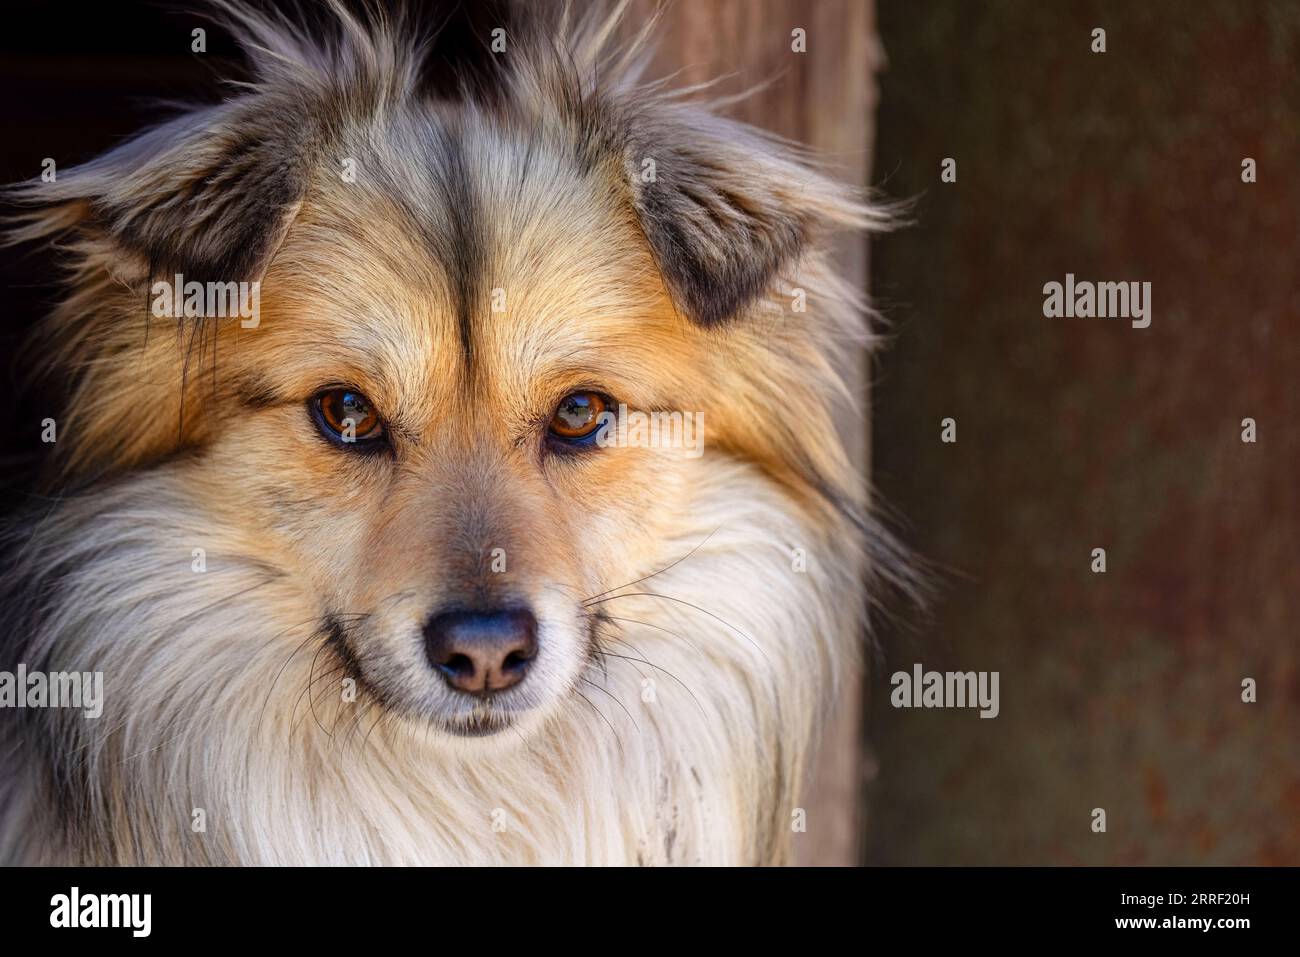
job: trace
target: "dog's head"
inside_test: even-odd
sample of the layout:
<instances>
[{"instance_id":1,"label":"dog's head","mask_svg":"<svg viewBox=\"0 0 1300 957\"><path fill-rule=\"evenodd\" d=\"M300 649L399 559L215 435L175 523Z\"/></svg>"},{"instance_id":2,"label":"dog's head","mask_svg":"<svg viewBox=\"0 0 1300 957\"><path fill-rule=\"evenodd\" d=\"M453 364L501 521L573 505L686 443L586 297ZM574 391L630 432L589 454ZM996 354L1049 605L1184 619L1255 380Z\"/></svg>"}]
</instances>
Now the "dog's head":
<instances>
[{"instance_id":1,"label":"dog's head","mask_svg":"<svg viewBox=\"0 0 1300 957\"><path fill-rule=\"evenodd\" d=\"M238 528L261 559L291 574L314 604L331 644L384 705L462 736L530 726L569 692L588 663L605 595L656 571L667 557L659 544L706 495L724 494L707 476L743 464L809 515L854 509L859 497L830 421L833 335L847 312L815 254L828 227L872 225L875 215L768 136L636 82L629 55L601 53L613 24L596 21L559 37L550 26L503 36L491 77L471 89L432 90L422 70L422 45L406 26L357 21L339 8L313 41L287 22L238 9L230 17L254 64L255 82L230 101L178 117L55 182L28 187L24 198L42 204L25 235L75 230L78 275L51 337L56 363L76 370L74 395L57 451L65 479L144 470L184 452L197 498L225 528Z\"/></svg>"}]
</instances>

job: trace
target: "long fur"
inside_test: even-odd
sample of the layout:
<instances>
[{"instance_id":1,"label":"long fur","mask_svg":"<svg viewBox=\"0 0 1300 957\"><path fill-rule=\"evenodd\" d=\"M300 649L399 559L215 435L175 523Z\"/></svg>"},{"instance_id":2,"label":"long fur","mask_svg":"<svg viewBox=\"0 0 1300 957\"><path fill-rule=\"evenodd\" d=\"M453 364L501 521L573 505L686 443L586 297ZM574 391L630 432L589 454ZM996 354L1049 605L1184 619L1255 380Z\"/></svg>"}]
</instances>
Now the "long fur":
<instances>
[{"instance_id":1,"label":"long fur","mask_svg":"<svg viewBox=\"0 0 1300 957\"><path fill-rule=\"evenodd\" d=\"M790 860L794 817L819 730L839 687L859 675L865 581L898 572L895 546L868 516L866 495L832 428L836 350L867 343L862 303L827 267L823 241L835 228L883 228L889 215L814 170L794 148L639 77L648 30L618 47L619 16L545 19L513 36L498 75L457 90L430 91L423 80L424 34L400 14L355 16L336 4L315 29L234 3L217 4L250 58L255 78L224 103L188 112L52 183L21 186L14 197L32 207L14 234L20 242L65 237L70 291L40 335L45 364L71 382L44 500L9 533L3 666L105 672L104 716L54 710L0 713L0 860L7 863L330 864L780 863ZM440 604L497 587L528 596L543 623L543 654L518 699L536 718L474 740L448 736L433 719L447 706L416 663L417 624ZM515 431L584 379L598 357L601 373L642 406L705 411L707 451L700 459L611 449L595 464L539 463ZM338 369L352 370L396 408L406 444L395 463L357 462L310 435L301 399ZM145 307L150 282L178 270L195 279L263 280L262 325L150 318ZM506 542L512 571L486 585L481 554ZM495 286L508 288L508 313L493 316L486 302ZM357 160L358 183L340 182L342 158ZM807 291L807 313L790 311L792 290ZM338 693L343 678L362 689L355 703Z\"/></svg>"}]
</instances>

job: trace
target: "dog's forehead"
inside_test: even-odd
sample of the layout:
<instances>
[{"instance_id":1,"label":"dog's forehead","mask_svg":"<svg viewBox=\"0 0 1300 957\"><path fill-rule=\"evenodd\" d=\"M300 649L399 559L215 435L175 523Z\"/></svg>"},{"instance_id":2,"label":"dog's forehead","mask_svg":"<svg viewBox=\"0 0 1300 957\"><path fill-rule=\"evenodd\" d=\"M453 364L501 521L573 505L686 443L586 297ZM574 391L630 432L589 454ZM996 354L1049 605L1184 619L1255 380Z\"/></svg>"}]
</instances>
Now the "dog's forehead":
<instances>
[{"instance_id":1,"label":"dog's forehead","mask_svg":"<svg viewBox=\"0 0 1300 957\"><path fill-rule=\"evenodd\" d=\"M289 307L276 312L284 327L311 322L310 343L322 362L335 361L389 381L392 389L436 391L441 384L468 380L470 371L505 390L520 392L542 372L619 362L628 345L653 333L656 326L680 326L613 164L585 169L563 145L527 132L463 120L402 126L381 146L346 158L348 175L325 176L307 198L268 279Z\"/></svg>"}]
</instances>

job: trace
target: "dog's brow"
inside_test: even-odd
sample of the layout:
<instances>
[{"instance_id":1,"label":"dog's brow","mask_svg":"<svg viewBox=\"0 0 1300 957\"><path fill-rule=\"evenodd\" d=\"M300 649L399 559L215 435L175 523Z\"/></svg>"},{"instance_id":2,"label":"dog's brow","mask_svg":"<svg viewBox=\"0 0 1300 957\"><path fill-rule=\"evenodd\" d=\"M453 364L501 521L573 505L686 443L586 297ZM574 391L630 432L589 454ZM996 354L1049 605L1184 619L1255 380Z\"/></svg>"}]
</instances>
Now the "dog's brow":
<instances>
[{"instance_id":1,"label":"dog's brow","mask_svg":"<svg viewBox=\"0 0 1300 957\"><path fill-rule=\"evenodd\" d=\"M268 408L288 401L286 396L273 385L270 381L255 373L249 373L240 377L236 383L239 399L246 405L255 409Z\"/></svg>"}]
</instances>

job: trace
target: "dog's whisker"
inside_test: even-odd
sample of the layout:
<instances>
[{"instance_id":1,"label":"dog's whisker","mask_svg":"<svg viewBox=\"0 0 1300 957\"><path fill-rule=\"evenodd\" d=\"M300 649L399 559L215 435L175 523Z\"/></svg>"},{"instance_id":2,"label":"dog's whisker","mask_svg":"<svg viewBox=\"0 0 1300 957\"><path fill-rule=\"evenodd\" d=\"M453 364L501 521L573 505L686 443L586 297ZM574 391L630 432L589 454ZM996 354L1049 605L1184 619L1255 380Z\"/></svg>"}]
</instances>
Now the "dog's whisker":
<instances>
[{"instance_id":1,"label":"dog's whisker","mask_svg":"<svg viewBox=\"0 0 1300 957\"><path fill-rule=\"evenodd\" d=\"M381 723L392 718L396 712L380 708L379 711L379 716L363 738L359 749L363 751L371 735Z\"/></svg>"},{"instance_id":2,"label":"dog's whisker","mask_svg":"<svg viewBox=\"0 0 1300 957\"><path fill-rule=\"evenodd\" d=\"M655 664L644 657L634 658L606 650L601 653L611 657L633 661L639 661L651 668L661 672L674 680L690 695L703 715L707 718L707 713L696 693L677 676L671 672ZM620 642L627 645L627 642Z\"/></svg>"},{"instance_id":3,"label":"dog's whisker","mask_svg":"<svg viewBox=\"0 0 1300 957\"><path fill-rule=\"evenodd\" d=\"M650 580L670 570L690 558L713 537L722 526L718 526L683 556L655 572L633 581L607 590L583 600L584 605L590 604L612 593Z\"/></svg>"},{"instance_id":4,"label":"dog's whisker","mask_svg":"<svg viewBox=\"0 0 1300 957\"><path fill-rule=\"evenodd\" d=\"M317 704L325 699L330 693L332 689L332 682L325 684L321 692L309 697L309 705L319 727L320 721L316 711ZM334 675L347 673L347 663L337 663L332 667L316 676L323 682ZM334 726L327 730L322 727L327 736L332 738L334 733ZM308 689L313 686L309 681ZM337 714L339 710L336 706L335 713ZM337 726L337 717L334 725Z\"/></svg>"},{"instance_id":5,"label":"dog's whisker","mask_svg":"<svg viewBox=\"0 0 1300 957\"><path fill-rule=\"evenodd\" d=\"M609 673L604 651L594 646L591 650L591 656L597 663L601 669L603 680L608 684L609 677Z\"/></svg>"},{"instance_id":6,"label":"dog's whisker","mask_svg":"<svg viewBox=\"0 0 1300 957\"><path fill-rule=\"evenodd\" d=\"M327 641L322 641L315 651L309 666L306 684L295 700L289 715L290 724L289 731L290 737L297 729L299 720L295 718L297 709L305 695L310 703L311 697L311 692L316 673L316 668L320 655L329 648ZM317 727L321 727L318 719L317 721Z\"/></svg>"},{"instance_id":7,"label":"dog's whisker","mask_svg":"<svg viewBox=\"0 0 1300 957\"><path fill-rule=\"evenodd\" d=\"M255 730L259 729L274 690L282 674L299 651L315 638L325 640L322 634L322 629L328 616L314 616L281 631L272 637L266 644L272 645L278 642L280 638L298 628L314 622L317 624L291 653L278 670L267 692L255 726Z\"/></svg>"},{"instance_id":8,"label":"dog's whisker","mask_svg":"<svg viewBox=\"0 0 1300 957\"><path fill-rule=\"evenodd\" d=\"M639 647L624 637L611 634L606 634L605 638L631 648L639 657L635 659L627 659L640 661L650 667L660 671L672 678L690 694L699 708L702 714L707 714L698 697L690 687L676 675L669 671L650 661ZM602 616L604 620L634 623L658 629L684 641L698 653L699 649L682 636L652 624L634 619L618 618L607 616ZM601 653L618 658L628 658L605 649Z\"/></svg>"},{"instance_id":9,"label":"dog's whisker","mask_svg":"<svg viewBox=\"0 0 1300 957\"><path fill-rule=\"evenodd\" d=\"M321 723L315 707L318 699L311 693L315 681L340 672L345 673L350 671L351 664L347 659L337 660L341 657L337 655L335 666L322 672L317 670L317 661L325 650L336 651L332 643L332 636L327 634L313 657L308 673L307 685L296 701L291 713L291 718L302 698L303 694L307 695L310 712L320 730L328 736L332 737L332 731L326 730ZM370 615L354 615L350 616L328 615L326 623L340 627L342 620L349 617L355 620L363 620Z\"/></svg>"},{"instance_id":10,"label":"dog's whisker","mask_svg":"<svg viewBox=\"0 0 1300 957\"><path fill-rule=\"evenodd\" d=\"M621 751L623 748L623 742L621 737L608 718L586 695L576 688L573 688L574 694L595 711L609 728L619 746Z\"/></svg>"},{"instance_id":11,"label":"dog's whisker","mask_svg":"<svg viewBox=\"0 0 1300 957\"><path fill-rule=\"evenodd\" d=\"M607 615L602 612L602 620L624 623L635 624L660 631L680 640L686 644L698 655L704 655L703 651L693 642L685 636L654 623L641 620Z\"/></svg>"},{"instance_id":12,"label":"dog's whisker","mask_svg":"<svg viewBox=\"0 0 1300 957\"><path fill-rule=\"evenodd\" d=\"M324 641L313 656L311 666L307 673L307 688L305 692L307 696L307 709L316 723L316 727L321 729L322 735L330 735L321 722L320 715L316 715L316 699L312 692L312 688L315 687L317 677L323 677L316 673L316 659L320 658L321 652L329 648L329 641ZM342 661L342 667L347 668L347 663ZM326 671L326 675L332 674L330 671ZM303 700L301 695L298 700ZM298 707L295 702L294 708Z\"/></svg>"},{"instance_id":13,"label":"dog's whisker","mask_svg":"<svg viewBox=\"0 0 1300 957\"><path fill-rule=\"evenodd\" d=\"M765 651L746 633L729 622L714 613L691 602L665 594L653 592L636 592L615 595L600 599L591 604L602 603L622 598L647 597L673 601L696 610L712 618L747 640L764 658L769 659Z\"/></svg>"},{"instance_id":14,"label":"dog's whisker","mask_svg":"<svg viewBox=\"0 0 1300 957\"><path fill-rule=\"evenodd\" d=\"M631 713L624 704L624 703L606 689L596 684L583 676L579 676L579 680L604 694L612 700L622 709L629 719L639 734L640 728Z\"/></svg>"}]
</instances>

